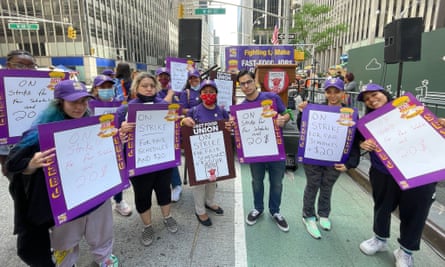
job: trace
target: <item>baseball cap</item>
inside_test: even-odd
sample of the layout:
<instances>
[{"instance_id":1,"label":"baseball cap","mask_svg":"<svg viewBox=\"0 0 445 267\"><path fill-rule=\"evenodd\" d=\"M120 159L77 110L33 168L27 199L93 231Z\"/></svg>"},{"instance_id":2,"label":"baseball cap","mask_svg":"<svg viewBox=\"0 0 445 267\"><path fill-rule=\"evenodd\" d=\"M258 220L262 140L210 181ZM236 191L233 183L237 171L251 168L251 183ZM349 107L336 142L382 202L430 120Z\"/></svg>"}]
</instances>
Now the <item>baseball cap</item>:
<instances>
[{"instance_id":1,"label":"baseball cap","mask_svg":"<svg viewBox=\"0 0 445 267\"><path fill-rule=\"evenodd\" d=\"M54 94L54 98L59 99L61 99L72 102L84 97L88 97L95 98L87 92L87 89L83 83L77 81L71 80L64 80L62 81L61 81L55 85Z\"/></svg>"},{"instance_id":2,"label":"baseball cap","mask_svg":"<svg viewBox=\"0 0 445 267\"><path fill-rule=\"evenodd\" d=\"M378 91L384 91L384 88L381 86L377 84L370 83L363 86L362 87L361 91L357 97L357 100L363 102L363 95L365 92Z\"/></svg>"},{"instance_id":3,"label":"baseball cap","mask_svg":"<svg viewBox=\"0 0 445 267\"><path fill-rule=\"evenodd\" d=\"M331 87L337 88L338 90L343 91L344 89L344 83L341 79L337 78L332 78L327 80L326 80L324 84L324 90L326 90Z\"/></svg>"},{"instance_id":4,"label":"baseball cap","mask_svg":"<svg viewBox=\"0 0 445 267\"><path fill-rule=\"evenodd\" d=\"M159 68L157 69L155 75L156 73L156 77L157 76L163 73L168 74L170 77L170 72L168 68L164 67Z\"/></svg>"},{"instance_id":5,"label":"baseball cap","mask_svg":"<svg viewBox=\"0 0 445 267\"><path fill-rule=\"evenodd\" d=\"M216 91L217 93L218 91L216 84L213 80L203 80L200 85L200 87L199 91L201 91L204 87L209 86L213 87Z\"/></svg>"},{"instance_id":6,"label":"baseball cap","mask_svg":"<svg viewBox=\"0 0 445 267\"><path fill-rule=\"evenodd\" d=\"M110 82L114 84L115 83L113 79L110 77L106 75L99 75L94 79L93 83L93 87L97 87L102 85L102 84L106 82Z\"/></svg>"},{"instance_id":7,"label":"baseball cap","mask_svg":"<svg viewBox=\"0 0 445 267\"><path fill-rule=\"evenodd\" d=\"M115 72L111 69L106 69L101 73L104 75L109 75L107 76L114 75L115 75Z\"/></svg>"},{"instance_id":8,"label":"baseball cap","mask_svg":"<svg viewBox=\"0 0 445 267\"><path fill-rule=\"evenodd\" d=\"M195 77L196 77L200 78L200 74L198 70L195 69L188 72L188 78Z\"/></svg>"}]
</instances>

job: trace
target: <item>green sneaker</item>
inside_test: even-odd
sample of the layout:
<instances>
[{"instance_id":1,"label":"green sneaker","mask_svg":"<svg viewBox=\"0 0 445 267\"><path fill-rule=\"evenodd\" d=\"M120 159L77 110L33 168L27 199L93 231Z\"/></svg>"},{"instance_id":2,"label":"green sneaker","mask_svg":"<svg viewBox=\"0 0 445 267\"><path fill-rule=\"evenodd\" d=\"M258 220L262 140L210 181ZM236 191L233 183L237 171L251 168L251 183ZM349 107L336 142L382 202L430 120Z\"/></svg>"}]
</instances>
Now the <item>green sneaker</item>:
<instances>
[{"instance_id":1,"label":"green sneaker","mask_svg":"<svg viewBox=\"0 0 445 267\"><path fill-rule=\"evenodd\" d=\"M320 239L321 238L321 234L317 226L315 217L311 217L307 218L303 218L303 222L305 226L307 231L312 237L316 239Z\"/></svg>"},{"instance_id":2,"label":"green sneaker","mask_svg":"<svg viewBox=\"0 0 445 267\"><path fill-rule=\"evenodd\" d=\"M118 267L119 265L119 261L117 257L116 256L112 254L107 260L102 263L101 263L100 267Z\"/></svg>"},{"instance_id":3,"label":"green sneaker","mask_svg":"<svg viewBox=\"0 0 445 267\"><path fill-rule=\"evenodd\" d=\"M319 223L321 228L326 231L330 231L331 229L331 224L330 220L326 217L320 217L319 219Z\"/></svg>"}]
</instances>

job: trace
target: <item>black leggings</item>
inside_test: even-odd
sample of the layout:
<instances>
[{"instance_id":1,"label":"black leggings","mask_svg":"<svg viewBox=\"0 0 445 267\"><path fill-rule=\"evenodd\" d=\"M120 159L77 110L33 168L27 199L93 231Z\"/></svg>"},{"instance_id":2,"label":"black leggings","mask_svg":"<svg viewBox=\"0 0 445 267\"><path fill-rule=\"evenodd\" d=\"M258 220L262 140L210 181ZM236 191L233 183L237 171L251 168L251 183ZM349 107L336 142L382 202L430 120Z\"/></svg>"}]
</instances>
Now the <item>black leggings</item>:
<instances>
[{"instance_id":1,"label":"black leggings","mask_svg":"<svg viewBox=\"0 0 445 267\"><path fill-rule=\"evenodd\" d=\"M31 267L51 267L55 266L52 259L51 247L48 229L46 225L42 226L28 226L23 230L18 233L17 238L17 253L21 260Z\"/></svg>"}]
</instances>

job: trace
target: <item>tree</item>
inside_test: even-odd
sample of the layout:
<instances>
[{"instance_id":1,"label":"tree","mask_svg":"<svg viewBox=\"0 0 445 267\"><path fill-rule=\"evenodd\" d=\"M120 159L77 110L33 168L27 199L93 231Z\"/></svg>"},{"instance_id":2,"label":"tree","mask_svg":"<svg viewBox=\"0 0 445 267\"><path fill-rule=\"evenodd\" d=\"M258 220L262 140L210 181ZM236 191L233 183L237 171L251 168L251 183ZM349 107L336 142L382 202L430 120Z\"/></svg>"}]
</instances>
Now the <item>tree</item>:
<instances>
[{"instance_id":1,"label":"tree","mask_svg":"<svg viewBox=\"0 0 445 267\"><path fill-rule=\"evenodd\" d=\"M296 34L296 39L291 42L294 44L315 44L315 51L318 52L326 50L333 44L334 38L338 36L341 33L347 31L348 25L342 23L333 25L332 20L328 15L332 8L326 5L318 5L311 3L305 3L293 17L294 22L294 26L290 31ZM307 55L309 51L305 51L305 59Z\"/></svg>"}]
</instances>

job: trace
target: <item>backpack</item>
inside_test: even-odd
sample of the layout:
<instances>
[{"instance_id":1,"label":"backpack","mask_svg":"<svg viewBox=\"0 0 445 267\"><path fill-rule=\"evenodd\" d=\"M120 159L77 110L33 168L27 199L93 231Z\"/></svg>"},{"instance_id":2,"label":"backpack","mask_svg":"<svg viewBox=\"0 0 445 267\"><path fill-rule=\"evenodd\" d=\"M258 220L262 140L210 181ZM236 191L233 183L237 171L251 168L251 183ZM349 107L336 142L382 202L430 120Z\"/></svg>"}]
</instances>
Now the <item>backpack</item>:
<instances>
[{"instance_id":1,"label":"backpack","mask_svg":"<svg viewBox=\"0 0 445 267\"><path fill-rule=\"evenodd\" d=\"M120 101L128 100L130 95L130 88L126 88L125 85L125 83L123 79L114 78L113 80L114 82L115 100Z\"/></svg>"}]
</instances>

